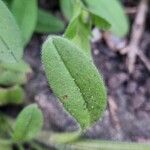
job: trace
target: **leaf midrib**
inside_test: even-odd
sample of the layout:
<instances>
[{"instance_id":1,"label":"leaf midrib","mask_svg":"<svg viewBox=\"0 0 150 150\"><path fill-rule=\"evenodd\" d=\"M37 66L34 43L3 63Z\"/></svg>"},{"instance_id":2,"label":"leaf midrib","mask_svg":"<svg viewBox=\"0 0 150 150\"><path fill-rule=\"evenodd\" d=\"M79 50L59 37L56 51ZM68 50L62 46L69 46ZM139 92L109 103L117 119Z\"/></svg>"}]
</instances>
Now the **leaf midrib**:
<instances>
[{"instance_id":1,"label":"leaf midrib","mask_svg":"<svg viewBox=\"0 0 150 150\"><path fill-rule=\"evenodd\" d=\"M89 124L91 123L91 116L89 112L90 112L87 106L87 104L85 100L84 99L84 95L82 94L82 90L76 81L76 80L73 76L71 72L67 66L66 64L65 66L65 61L64 60L61 56L61 54L60 54L57 46L54 41L53 39L52 42L58 54L58 55L60 58L64 66L68 72L70 76L71 76L73 80L72 80L75 84L79 90L82 98L85 104L87 112L88 112L88 115L90 119L88 120L90 121Z\"/></svg>"},{"instance_id":2,"label":"leaf midrib","mask_svg":"<svg viewBox=\"0 0 150 150\"><path fill-rule=\"evenodd\" d=\"M5 46L8 50L8 51L17 63L17 60L13 52L12 50L11 52L11 48L10 50L9 46L2 37L0 34L0 39Z\"/></svg>"}]
</instances>

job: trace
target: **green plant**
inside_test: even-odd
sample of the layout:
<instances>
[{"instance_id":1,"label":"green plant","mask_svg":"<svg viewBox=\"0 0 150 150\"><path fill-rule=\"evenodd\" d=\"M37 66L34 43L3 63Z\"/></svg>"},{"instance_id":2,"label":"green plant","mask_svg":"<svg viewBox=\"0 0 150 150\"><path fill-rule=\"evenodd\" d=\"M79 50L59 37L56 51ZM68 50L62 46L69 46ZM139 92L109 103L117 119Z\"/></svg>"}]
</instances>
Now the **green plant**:
<instances>
[{"instance_id":1,"label":"green plant","mask_svg":"<svg viewBox=\"0 0 150 150\"><path fill-rule=\"evenodd\" d=\"M66 110L70 113L80 126L78 131L67 133L54 133L41 130L43 123L43 119L42 112L35 103L24 108L18 116L16 121L0 112L0 139L0 147L3 150L11 150L13 145L16 145L19 150L25 149L23 144L28 144L33 149L41 150L46 148L41 146L41 143L48 146L51 146L57 149L75 149L80 150L89 149L101 149L108 150L112 149L117 150L133 150L137 149L146 150L150 150L150 145L129 143L117 143L106 141L89 140L82 137L83 133L98 120L102 115L106 107L107 91L102 77L96 68L92 60L90 42L91 29L93 25L105 30L107 29L117 35L124 36L128 30L128 23L120 4L117 0L92 0L60 0L61 9L68 20L70 20L69 24L63 36L49 36L47 40L44 43L42 49L42 61L49 84L55 94L61 102ZM24 93L21 85L25 83L27 79L27 74L32 71L29 66L23 61L23 48L29 41L34 31L41 33L54 32L58 32L63 30L64 26L63 22L42 9L37 8L37 0L24 1L26 0L14 0L6 1L16 20L1 0L0 1L0 81L0 106L8 104L16 104L21 103L24 97ZM32 11L31 15L23 11L24 6L28 12ZM103 8L107 8L107 13ZM16 22L18 22L19 27L18 27ZM51 23L50 20L54 20Z\"/></svg>"},{"instance_id":2,"label":"green plant","mask_svg":"<svg viewBox=\"0 0 150 150\"><path fill-rule=\"evenodd\" d=\"M60 99L64 106L77 120L80 124L83 129L88 127L97 120L105 108L106 104L106 91L103 80L99 75L94 65L91 61L83 52L83 51L67 39L55 36L48 38L43 47L42 57L46 73L49 83L52 88L54 92Z\"/></svg>"},{"instance_id":3,"label":"green plant","mask_svg":"<svg viewBox=\"0 0 150 150\"><path fill-rule=\"evenodd\" d=\"M6 2L9 8L13 14L19 27L21 31L22 42L24 46L26 46L30 40L34 32L34 31L38 33L54 33L63 31L64 27L64 22L61 21L61 20L54 16L49 12L38 8L38 0L16 0L4 0L2 1Z\"/></svg>"},{"instance_id":4,"label":"green plant","mask_svg":"<svg viewBox=\"0 0 150 150\"><path fill-rule=\"evenodd\" d=\"M2 114L0 114L0 130L1 130L4 132L0 134L0 136L7 135L8 140L1 140L1 137L0 140L0 144L1 148L4 148L1 150L12 149L12 147L15 143L17 145L19 149L23 149L23 145L24 143L32 140L38 133L41 129L43 124L43 117L41 111L35 103L24 108L18 116L15 122L6 116ZM12 125L13 123L13 127Z\"/></svg>"}]
</instances>

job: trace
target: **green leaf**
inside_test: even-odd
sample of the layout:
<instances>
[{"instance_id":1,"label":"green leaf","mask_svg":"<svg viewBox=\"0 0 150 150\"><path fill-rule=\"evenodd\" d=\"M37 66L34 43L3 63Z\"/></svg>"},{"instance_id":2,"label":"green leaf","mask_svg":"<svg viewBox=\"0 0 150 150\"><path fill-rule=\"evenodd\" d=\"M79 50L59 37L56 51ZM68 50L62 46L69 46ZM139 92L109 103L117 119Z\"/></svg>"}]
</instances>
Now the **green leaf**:
<instances>
[{"instance_id":1,"label":"green leaf","mask_svg":"<svg viewBox=\"0 0 150 150\"><path fill-rule=\"evenodd\" d=\"M41 9L39 9L38 12L38 20L37 25L35 31L41 33L55 33L63 31L64 28L64 24L61 20L54 16L49 12L45 11Z\"/></svg>"},{"instance_id":2,"label":"green leaf","mask_svg":"<svg viewBox=\"0 0 150 150\"><path fill-rule=\"evenodd\" d=\"M26 83L28 78L28 74L32 73L31 72L31 69L30 68L25 62L21 61L17 63L7 64L9 63L4 63L0 64L0 85L3 86L12 86L18 84L22 84Z\"/></svg>"},{"instance_id":3,"label":"green leaf","mask_svg":"<svg viewBox=\"0 0 150 150\"><path fill-rule=\"evenodd\" d=\"M85 53L89 56L91 56L91 50L90 39L91 25L89 24L84 23L80 18L81 17L77 18L73 21L71 22L66 31L64 36L73 42L77 45L84 50Z\"/></svg>"},{"instance_id":4,"label":"green leaf","mask_svg":"<svg viewBox=\"0 0 150 150\"><path fill-rule=\"evenodd\" d=\"M93 14L102 18L109 22L111 25L111 26L110 30L115 34L121 37L126 35L128 33L129 27L127 16L126 16L124 11L123 8L118 0L82 0L82 1L85 5L88 10Z\"/></svg>"},{"instance_id":5,"label":"green leaf","mask_svg":"<svg viewBox=\"0 0 150 150\"><path fill-rule=\"evenodd\" d=\"M8 7L10 7L12 2L12 0L3 0Z\"/></svg>"},{"instance_id":6,"label":"green leaf","mask_svg":"<svg viewBox=\"0 0 150 150\"><path fill-rule=\"evenodd\" d=\"M36 26L37 22L37 13L38 11L37 0L14 0L12 4L12 5L11 9L21 30L23 40L23 44L25 45L29 42L30 38L31 38Z\"/></svg>"},{"instance_id":7,"label":"green leaf","mask_svg":"<svg viewBox=\"0 0 150 150\"><path fill-rule=\"evenodd\" d=\"M11 63L15 63L19 61L22 58L23 54L23 48L20 33L18 26L16 24L15 20L10 12L4 3L0 0L0 63L3 62Z\"/></svg>"},{"instance_id":8,"label":"green leaf","mask_svg":"<svg viewBox=\"0 0 150 150\"><path fill-rule=\"evenodd\" d=\"M7 88L0 88L0 106L10 104L21 104L23 101L24 97L24 93L23 89L19 86L13 86L15 87Z\"/></svg>"},{"instance_id":9,"label":"green leaf","mask_svg":"<svg viewBox=\"0 0 150 150\"><path fill-rule=\"evenodd\" d=\"M45 69L46 74L50 85L53 91L63 104L66 110L77 120L80 125L83 130L88 127L100 118L106 106L106 91L102 77L99 74L96 68L91 61L84 52L73 43L66 39L56 36L50 36L44 44L42 52L42 58Z\"/></svg>"},{"instance_id":10,"label":"green leaf","mask_svg":"<svg viewBox=\"0 0 150 150\"><path fill-rule=\"evenodd\" d=\"M60 7L63 14L67 20L71 20L71 19L73 15L73 0L60 0Z\"/></svg>"},{"instance_id":11,"label":"green leaf","mask_svg":"<svg viewBox=\"0 0 150 150\"><path fill-rule=\"evenodd\" d=\"M21 142L28 141L35 137L40 130L41 130L43 123L43 118L41 110L40 110L36 104L31 104L33 105L30 105L24 108L21 112L17 118L14 130L13 136L13 140L17 142Z\"/></svg>"},{"instance_id":12,"label":"green leaf","mask_svg":"<svg viewBox=\"0 0 150 150\"><path fill-rule=\"evenodd\" d=\"M70 40L76 44L82 49L83 49L85 53L89 56L91 56L91 47L90 45L91 23L90 21L88 12L87 12L83 10L82 9L81 3L80 2L76 2L78 3L75 3L74 9L74 13L72 19L69 24L65 32L64 37L68 38Z\"/></svg>"},{"instance_id":13,"label":"green leaf","mask_svg":"<svg viewBox=\"0 0 150 150\"><path fill-rule=\"evenodd\" d=\"M12 123L10 118L4 114L0 112L0 137L4 138L8 138L9 137L12 130L11 125L13 125L9 123L11 122Z\"/></svg>"},{"instance_id":14,"label":"green leaf","mask_svg":"<svg viewBox=\"0 0 150 150\"><path fill-rule=\"evenodd\" d=\"M111 28L111 24L110 24L104 19L96 15L92 14L91 13L92 19L92 23L96 26L102 30L107 30Z\"/></svg>"}]
</instances>

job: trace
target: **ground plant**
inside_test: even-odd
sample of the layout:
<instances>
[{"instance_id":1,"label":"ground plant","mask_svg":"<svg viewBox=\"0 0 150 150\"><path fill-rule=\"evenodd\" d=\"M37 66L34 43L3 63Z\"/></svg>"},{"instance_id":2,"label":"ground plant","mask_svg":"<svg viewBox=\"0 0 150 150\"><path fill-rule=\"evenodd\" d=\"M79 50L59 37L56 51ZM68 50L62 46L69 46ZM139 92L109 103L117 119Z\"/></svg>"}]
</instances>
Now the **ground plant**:
<instances>
[{"instance_id":1,"label":"ground plant","mask_svg":"<svg viewBox=\"0 0 150 150\"><path fill-rule=\"evenodd\" d=\"M78 125L78 130L64 133L56 133L43 129L44 119L43 114L38 104L34 103L27 106L20 112L16 118L13 118L0 110L0 150L8 150L15 149L24 150L28 147L29 149L44 150L52 148L60 150L71 149L84 150L88 149L119 150L150 150L150 145L146 144L142 144L105 141L88 139L84 138L84 133L100 119L102 118L107 106L107 88L101 72L97 70L92 57L91 50L91 45L90 41L93 27L96 27L103 31L108 31L119 37L124 37L129 31L129 22L120 2L117 0L60 0L59 4L64 21L52 13L41 8L39 8L37 0L0 0L0 107L8 105L16 105L25 104L26 94L23 87L27 82L29 76L32 72L30 65L25 62L23 58L24 50L30 41L33 35L33 33L49 35L42 45L41 52L41 60L49 86L66 111L71 115Z\"/></svg>"}]
</instances>

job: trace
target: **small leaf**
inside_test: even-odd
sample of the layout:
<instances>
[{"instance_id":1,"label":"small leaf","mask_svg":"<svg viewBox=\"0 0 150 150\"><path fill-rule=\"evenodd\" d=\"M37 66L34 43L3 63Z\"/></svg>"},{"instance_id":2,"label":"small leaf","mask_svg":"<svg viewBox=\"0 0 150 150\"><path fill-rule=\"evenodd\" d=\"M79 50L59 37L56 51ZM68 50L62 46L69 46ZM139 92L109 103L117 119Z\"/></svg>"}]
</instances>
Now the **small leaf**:
<instances>
[{"instance_id":1,"label":"small leaf","mask_svg":"<svg viewBox=\"0 0 150 150\"><path fill-rule=\"evenodd\" d=\"M27 82L28 74L32 73L31 72L31 69L30 68L25 62L21 61L17 63L10 63L12 64L4 63L0 64L0 85L3 86L12 86L18 84L23 84Z\"/></svg>"},{"instance_id":2,"label":"small leaf","mask_svg":"<svg viewBox=\"0 0 150 150\"><path fill-rule=\"evenodd\" d=\"M22 35L23 40L23 44L26 45L29 41L35 29L37 21L37 10L38 12L37 0L14 0L12 4L12 5L11 9L13 13L20 28Z\"/></svg>"},{"instance_id":3,"label":"small leaf","mask_svg":"<svg viewBox=\"0 0 150 150\"><path fill-rule=\"evenodd\" d=\"M87 56L91 57L91 50L90 41L91 27L91 23L89 17L88 19L89 15L86 11L82 10L82 7L80 2L76 2L78 3L75 3L74 7L74 11L72 19L69 24L65 32L64 37L68 38L70 40L79 46L87 55Z\"/></svg>"},{"instance_id":4,"label":"small leaf","mask_svg":"<svg viewBox=\"0 0 150 150\"><path fill-rule=\"evenodd\" d=\"M15 63L19 61L22 58L23 54L23 48L20 33L18 26L16 24L15 20L10 12L3 2L0 0L0 64L1 62L10 63Z\"/></svg>"},{"instance_id":5,"label":"small leaf","mask_svg":"<svg viewBox=\"0 0 150 150\"><path fill-rule=\"evenodd\" d=\"M60 0L60 7L63 14L67 20L70 20L72 18L73 14L73 1L71 0Z\"/></svg>"},{"instance_id":6,"label":"small leaf","mask_svg":"<svg viewBox=\"0 0 150 150\"><path fill-rule=\"evenodd\" d=\"M69 24L69 25L66 31L64 36L76 44L82 49L83 49L85 53L89 56L91 56L91 52L90 37L91 25L89 24L83 23L82 19L81 21L80 18L81 17L77 18Z\"/></svg>"},{"instance_id":7,"label":"small leaf","mask_svg":"<svg viewBox=\"0 0 150 150\"><path fill-rule=\"evenodd\" d=\"M21 142L27 141L30 140L35 137L40 130L41 130L43 123L43 118L41 110L40 110L36 104L31 104L33 105L30 105L23 109L17 118L14 130L13 137L14 141Z\"/></svg>"},{"instance_id":8,"label":"small leaf","mask_svg":"<svg viewBox=\"0 0 150 150\"><path fill-rule=\"evenodd\" d=\"M0 106L6 105L9 104L21 104L23 101L24 97L24 93L23 89L19 86L13 86L15 87L7 88L0 88Z\"/></svg>"},{"instance_id":9,"label":"small leaf","mask_svg":"<svg viewBox=\"0 0 150 150\"><path fill-rule=\"evenodd\" d=\"M39 9L38 12L38 20L37 25L35 31L41 33L55 33L63 31L64 27L64 23L59 19L54 16L49 12L45 11L41 9Z\"/></svg>"},{"instance_id":10,"label":"small leaf","mask_svg":"<svg viewBox=\"0 0 150 150\"><path fill-rule=\"evenodd\" d=\"M85 6L91 13L104 19L110 23L111 25L111 26L110 30L115 34L121 37L126 35L128 33L129 27L127 16L126 16L124 11L119 1L117 0L82 0L82 1L85 5Z\"/></svg>"},{"instance_id":11,"label":"small leaf","mask_svg":"<svg viewBox=\"0 0 150 150\"><path fill-rule=\"evenodd\" d=\"M104 19L96 15L92 14L91 13L92 19L92 23L96 26L102 30L106 30L110 29L111 25L112 24L110 24Z\"/></svg>"},{"instance_id":12,"label":"small leaf","mask_svg":"<svg viewBox=\"0 0 150 150\"><path fill-rule=\"evenodd\" d=\"M42 58L45 69L46 74L50 85L53 91L63 104L65 108L80 124L82 129L84 129L88 127L100 118L106 106L106 91L102 77L99 74L96 68L88 57L84 54L83 50L79 48L72 42L64 38L56 36L50 36L44 44L42 54Z\"/></svg>"}]
</instances>

